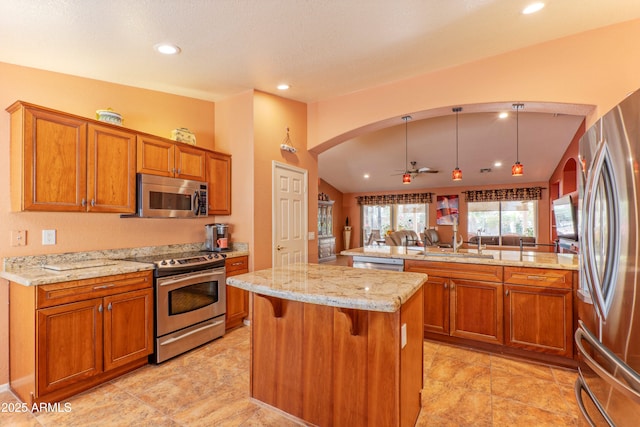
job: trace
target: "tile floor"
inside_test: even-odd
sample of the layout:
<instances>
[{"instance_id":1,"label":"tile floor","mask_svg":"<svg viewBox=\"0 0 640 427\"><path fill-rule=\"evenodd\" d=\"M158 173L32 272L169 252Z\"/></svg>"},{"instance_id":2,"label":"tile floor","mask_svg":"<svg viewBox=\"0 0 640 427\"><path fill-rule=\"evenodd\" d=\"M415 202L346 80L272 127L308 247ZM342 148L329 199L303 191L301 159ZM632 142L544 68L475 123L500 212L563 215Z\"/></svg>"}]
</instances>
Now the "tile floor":
<instances>
[{"instance_id":1,"label":"tile floor","mask_svg":"<svg viewBox=\"0 0 640 427\"><path fill-rule=\"evenodd\" d=\"M249 400L249 327L243 327L230 332L222 338L160 365L150 365L69 399L71 411L67 412L13 413L0 413L0 426L279 426L294 426L299 425L277 412ZM573 395L574 371L518 361L426 340L424 347L424 366L425 386L422 396L423 407L416 426L583 426ZM9 391L0 393L0 403L18 402Z\"/></svg>"}]
</instances>

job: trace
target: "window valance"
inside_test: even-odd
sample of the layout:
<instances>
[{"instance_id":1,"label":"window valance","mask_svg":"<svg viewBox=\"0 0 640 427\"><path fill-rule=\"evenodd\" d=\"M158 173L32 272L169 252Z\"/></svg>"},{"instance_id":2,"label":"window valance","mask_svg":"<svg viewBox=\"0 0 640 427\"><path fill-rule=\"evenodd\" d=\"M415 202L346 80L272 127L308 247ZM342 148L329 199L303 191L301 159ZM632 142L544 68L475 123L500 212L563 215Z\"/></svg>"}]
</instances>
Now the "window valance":
<instances>
[{"instance_id":1,"label":"window valance","mask_svg":"<svg viewBox=\"0 0 640 427\"><path fill-rule=\"evenodd\" d=\"M540 200L542 197L542 193L543 187L529 187L527 188L514 188L506 189L484 190L476 190L464 191L466 202L477 202L500 201L513 201L536 200Z\"/></svg>"},{"instance_id":2,"label":"window valance","mask_svg":"<svg viewBox=\"0 0 640 427\"><path fill-rule=\"evenodd\" d=\"M432 203L432 193L407 193L403 194L372 195L364 196L360 196L356 197L358 204L363 205L376 205L399 204L409 204Z\"/></svg>"}]
</instances>

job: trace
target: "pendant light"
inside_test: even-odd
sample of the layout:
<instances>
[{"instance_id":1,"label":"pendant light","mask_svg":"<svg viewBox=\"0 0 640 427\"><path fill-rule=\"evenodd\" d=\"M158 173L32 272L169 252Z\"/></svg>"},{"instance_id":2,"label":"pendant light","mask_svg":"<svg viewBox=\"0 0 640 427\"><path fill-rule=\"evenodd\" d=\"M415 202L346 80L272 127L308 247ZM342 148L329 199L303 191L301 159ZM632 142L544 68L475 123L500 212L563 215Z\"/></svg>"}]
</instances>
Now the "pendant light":
<instances>
[{"instance_id":1,"label":"pendant light","mask_svg":"<svg viewBox=\"0 0 640 427\"><path fill-rule=\"evenodd\" d=\"M411 183L411 175L408 168L408 121L412 119L412 117L408 115L401 118L405 123L405 172L402 176L402 183L406 185Z\"/></svg>"},{"instance_id":2,"label":"pendant light","mask_svg":"<svg viewBox=\"0 0 640 427\"><path fill-rule=\"evenodd\" d=\"M524 104L520 103L512 104L512 108L516 111L516 163L512 167L512 176L523 176L523 165L519 161L519 110L524 109Z\"/></svg>"},{"instance_id":3,"label":"pendant light","mask_svg":"<svg viewBox=\"0 0 640 427\"><path fill-rule=\"evenodd\" d=\"M455 181L461 181L462 179L462 171L459 169L458 164L458 115L461 110L462 112L462 107L456 107L452 108L452 110L456 115L456 166L455 168L452 172L452 180Z\"/></svg>"}]
</instances>

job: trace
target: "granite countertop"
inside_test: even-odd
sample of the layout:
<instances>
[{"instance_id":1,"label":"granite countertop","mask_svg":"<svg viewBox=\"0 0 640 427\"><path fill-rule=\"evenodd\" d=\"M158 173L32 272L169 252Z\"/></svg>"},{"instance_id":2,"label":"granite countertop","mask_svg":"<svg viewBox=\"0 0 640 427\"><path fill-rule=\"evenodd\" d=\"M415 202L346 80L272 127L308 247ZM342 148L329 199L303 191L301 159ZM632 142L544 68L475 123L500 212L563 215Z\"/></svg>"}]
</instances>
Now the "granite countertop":
<instances>
[{"instance_id":1,"label":"granite countertop","mask_svg":"<svg viewBox=\"0 0 640 427\"><path fill-rule=\"evenodd\" d=\"M152 247L134 248L97 251L15 257L4 259L4 268L0 273L1 278L26 286L33 286L94 278L150 270L155 269L152 264L129 261L127 258L161 254L170 254L203 250L203 244L178 244ZM223 252L229 258L249 255L247 245L237 244L232 251Z\"/></svg>"},{"instance_id":2,"label":"granite countertop","mask_svg":"<svg viewBox=\"0 0 640 427\"><path fill-rule=\"evenodd\" d=\"M427 274L375 270L357 269L341 266L313 264L293 264L286 266L267 269L230 277L225 281L229 285L259 294L295 301L336 307L385 312L396 312L423 284L427 279Z\"/></svg>"},{"instance_id":3,"label":"granite countertop","mask_svg":"<svg viewBox=\"0 0 640 427\"><path fill-rule=\"evenodd\" d=\"M520 260L520 251L504 250L483 250L482 254L487 256L491 254L492 258L473 257L478 254L476 249L459 249L459 255L452 254L453 249L446 249L431 247L377 246L367 246L342 251L340 255L355 256L368 256L382 258L396 258L414 260L434 261L476 264L542 268L552 269L579 270L578 256L574 254L560 254L545 252L524 251Z\"/></svg>"}]
</instances>

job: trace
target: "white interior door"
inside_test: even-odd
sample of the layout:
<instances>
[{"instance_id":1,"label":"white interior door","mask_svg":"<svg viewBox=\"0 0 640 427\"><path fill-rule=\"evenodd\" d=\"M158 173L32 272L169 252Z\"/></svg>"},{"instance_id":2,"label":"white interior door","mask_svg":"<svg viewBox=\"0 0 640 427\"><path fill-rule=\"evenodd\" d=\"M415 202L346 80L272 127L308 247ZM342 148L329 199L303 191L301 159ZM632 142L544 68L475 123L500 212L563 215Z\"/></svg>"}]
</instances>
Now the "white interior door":
<instances>
[{"instance_id":1,"label":"white interior door","mask_svg":"<svg viewBox=\"0 0 640 427\"><path fill-rule=\"evenodd\" d=\"M307 181L308 171L274 161L272 166L273 172L273 201L272 205L273 231L273 248L272 263L274 267L300 262L306 263L308 259L307 224L308 213Z\"/></svg>"}]
</instances>

